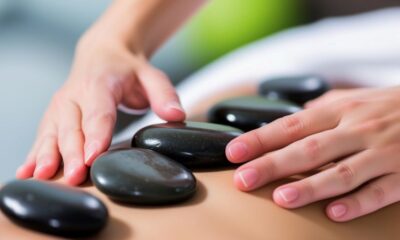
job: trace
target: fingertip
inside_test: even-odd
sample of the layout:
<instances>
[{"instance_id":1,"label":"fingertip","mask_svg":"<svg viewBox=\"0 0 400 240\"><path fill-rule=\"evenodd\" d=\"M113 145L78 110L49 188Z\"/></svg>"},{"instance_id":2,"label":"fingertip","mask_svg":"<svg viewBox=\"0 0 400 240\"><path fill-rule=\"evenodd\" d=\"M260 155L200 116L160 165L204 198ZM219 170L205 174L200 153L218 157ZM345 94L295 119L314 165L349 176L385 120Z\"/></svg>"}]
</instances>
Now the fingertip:
<instances>
[{"instance_id":1,"label":"fingertip","mask_svg":"<svg viewBox=\"0 0 400 240\"><path fill-rule=\"evenodd\" d=\"M238 172L235 172L233 179L234 179L234 184L238 190L239 189L241 191L247 191L247 188Z\"/></svg>"},{"instance_id":2,"label":"fingertip","mask_svg":"<svg viewBox=\"0 0 400 240\"><path fill-rule=\"evenodd\" d=\"M156 113L163 119L169 122L180 122L184 121L186 117L186 113L181 105L178 101L172 101L159 108L155 107L154 108Z\"/></svg>"},{"instance_id":3,"label":"fingertip","mask_svg":"<svg viewBox=\"0 0 400 240\"><path fill-rule=\"evenodd\" d=\"M71 186L75 186L79 185L85 181L87 176L87 168L86 166L82 164L74 167L68 170L65 170L64 176L65 180L66 183Z\"/></svg>"},{"instance_id":4,"label":"fingertip","mask_svg":"<svg viewBox=\"0 0 400 240\"><path fill-rule=\"evenodd\" d=\"M55 174L58 167L55 161L51 161L43 164L37 167L36 168L33 174L34 178L42 180L46 180L52 178Z\"/></svg>"},{"instance_id":5,"label":"fingertip","mask_svg":"<svg viewBox=\"0 0 400 240\"><path fill-rule=\"evenodd\" d=\"M249 150L248 146L244 143L239 141L234 141L236 142L230 142L227 146L225 152L226 155L228 160L233 163L240 163L246 161L246 156L247 158Z\"/></svg>"},{"instance_id":6,"label":"fingertip","mask_svg":"<svg viewBox=\"0 0 400 240\"><path fill-rule=\"evenodd\" d=\"M240 168L235 171L234 177L234 181L235 185L239 190L244 191L250 191L256 188L260 177L259 172L254 168L246 167L244 168Z\"/></svg>"},{"instance_id":7,"label":"fingertip","mask_svg":"<svg viewBox=\"0 0 400 240\"><path fill-rule=\"evenodd\" d=\"M327 206L325 212L329 219L336 222L344 222L349 220L347 216L347 219L346 216L348 212L348 208L346 204L337 202L333 202Z\"/></svg>"},{"instance_id":8,"label":"fingertip","mask_svg":"<svg viewBox=\"0 0 400 240\"><path fill-rule=\"evenodd\" d=\"M19 167L16 172L16 177L19 179L26 179L32 177L33 175L34 170L35 166L31 164L24 164Z\"/></svg>"},{"instance_id":9,"label":"fingertip","mask_svg":"<svg viewBox=\"0 0 400 240\"><path fill-rule=\"evenodd\" d=\"M274 190L273 194L272 198L273 196L273 200L278 206L282 207L287 208L286 203L282 197L278 192L277 190Z\"/></svg>"},{"instance_id":10,"label":"fingertip","mask_svg":"<svg viewBox=\"0 0 400 240\"><path fill-rule=\"evenodd\" d=\"M295 188L290 186L283 186L285 187L280 187L274 190L273 195L273 199L276 204L282 207L287 208L294 208L300 206L295 202L299 199L300 195L299 191Z\"/></svg>"}]
</instances>

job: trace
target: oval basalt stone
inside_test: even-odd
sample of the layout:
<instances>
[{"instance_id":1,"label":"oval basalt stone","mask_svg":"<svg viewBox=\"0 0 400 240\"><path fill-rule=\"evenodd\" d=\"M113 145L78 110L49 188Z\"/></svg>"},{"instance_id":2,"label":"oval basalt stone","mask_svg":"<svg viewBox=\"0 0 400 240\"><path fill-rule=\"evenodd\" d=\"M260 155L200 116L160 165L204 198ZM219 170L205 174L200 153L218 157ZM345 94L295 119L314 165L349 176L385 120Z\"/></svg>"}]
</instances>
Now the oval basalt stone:
<instances>
[{"instance_id":1,"label":"oval basalt stone","mask_svg":"<svg viewBox=\"0 0 400 240\"><path fill-rule=\"evenodd\" d=\"M179 202L188 199L193 196L196 191L196 180L193 174L182 165L174 161L169 158L151 150L134 148L130 149L122 149L109 151L101 155L94 163L91 169L91 178L95 186L102 192L112 199L118 201L127 203L151 205L160 205Z\"/></svg>"},{"instance_id":2,"label":"oval basalt stone","mask_svg":"<svg viewBox=\"0 0 400 240\"><path fill-rule=\"evenodd\" d=\"M260 95L264 96L271 99L285 99L289 101L293 102L299 105L302 105L307 102L320 96L329 90L330 88L329 84L321 77L312 75L306 75L302 76L297 76L279 77L268 79L262 82L259 86L258 90Z\"/></svg>"},{"instance_id":3,"label":"oval basalt stone","mask_svg":"<svg viewBox=\"0 0 400 240\"><path fill-rule=\"evenodd\" d=\"M167 123L151 125L139 130L134 136L132 142L132 146L154 150L175 160L190 168L204 168L225 166L232 165L227 159L225 153L226 145L233 139L243 133L240 129L217 124L198 122L186 122L184 123Z\"/></svg>"},{"instance_id":4,"label":"oval basalt stone","mask_svg":"<svg viewBox=\"0 0 400 240\"><path fill-rule=\"evenodd\" d=\"M221 101L211 108L208 113L208 121L221 124L229 125L243 130L244 131L249 131L260 127L282 117L292 114L301 110L301 108L294 104L285 101L271 100L257 96L248 96L244 97L239 97Z\"/></svg>"},{"instance_id":5,"label":"oval basalt stone","mask_svg":"<svg viewBox=\"0 0 400 240\"><path fill-rule=\"evenodd\" d=\"M108 219L108 211L105 205L97 198L86 192L58 184L32 180L15 180L4 186L0 191L0 207L3 213L13 221L21 226L42 232L64 237L86 237L95 234L104 228Z\"/></svg>"}]
</instances>

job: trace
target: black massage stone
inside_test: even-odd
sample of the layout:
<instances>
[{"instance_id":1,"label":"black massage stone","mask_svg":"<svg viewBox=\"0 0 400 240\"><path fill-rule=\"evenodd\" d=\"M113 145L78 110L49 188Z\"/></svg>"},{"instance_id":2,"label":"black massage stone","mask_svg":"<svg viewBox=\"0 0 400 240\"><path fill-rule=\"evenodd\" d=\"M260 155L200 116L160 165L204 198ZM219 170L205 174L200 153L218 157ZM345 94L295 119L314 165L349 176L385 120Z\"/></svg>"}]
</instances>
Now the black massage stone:
<instances>
[{"instance_id":1,"label":"black massage stone","mask_svg":"<svg viewBox=\"0 0 400 240\"><path fill-rule=\"evenodd\" d=\"M208 113L208 121L221 124L229 125L240 129L244 131L249 131L260 127L277 119L294 113L302 109L296 105L286 101L280 100L270 100L263 97L255 96L249 96L247 97L239 97L226 100L220 102L211 108Z\"/></svg>"},{"instance_id":2,"label":"black massage stone","mask_svg":"<svg viewBox=\"0 0 400 240\"><path fill-rule=\"evenodd\" d=\"M233 139L243 133L240 129L217 124L198 122L187 122L185 123L165 123L148 126L138 131L133 137L132 146L154 150L175 160L190 168L206 168L232 165L227 159L225 153L226 145Z\"/></svg>"},{"instance_id":3,"label":"black massage stone","mask_svg":"<svg viewBox=\"0 0 400 240\"><path fill-rule=\"evenodd\" d=\"M86 192L69 187L53 183L31 180L16 180L9 183L2 188L0 192L0 207L4 214L17 224L38 231L64 237L87 237L96 233L103 229L108 219L108 211L105 205L97 198Z\"/></svg>"},{"instance_id":4,"label":"black massage stone","mask_svg":"<svg viewBox=\"0 0 400 240\"><path fill-rule=\"evenodd\" d=\"M182 165L158 153L151 150L133 148L129 149L112 150L101 155L94 163L91 169L91 178L95 186L102 192L112 199L121 202L146 205L161 205L179 202L187 199L194 195L196 188L196 180L193 174Z\"/></svg>"},{"instance_id":5,"label":"black massage stone","mask_svg":"<svg viewBox=\"0 0 400 240\"><path fill-rule=\"evenodd\" d=\"M317 76L310 75L308 76L303 76L281 77L274 78L268 79L259 85L259 94L266 97L270 99L285 99L289 101L293 102L299 105L302 105L307 102L320 96L326 92L331 88L326 81L322 78Z\"/></svg>"}]
</instances>

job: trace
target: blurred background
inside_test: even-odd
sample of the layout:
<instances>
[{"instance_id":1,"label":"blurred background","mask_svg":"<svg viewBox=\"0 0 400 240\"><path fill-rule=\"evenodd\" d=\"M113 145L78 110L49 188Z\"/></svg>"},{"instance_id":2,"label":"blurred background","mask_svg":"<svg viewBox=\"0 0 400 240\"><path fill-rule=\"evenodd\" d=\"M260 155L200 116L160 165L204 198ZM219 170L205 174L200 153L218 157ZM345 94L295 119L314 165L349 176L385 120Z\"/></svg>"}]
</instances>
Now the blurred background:
<instances>
[{"instance_id":1,"label":"blurred background","mask_svg":"<svg viewBox=\"0 0 400 240\"><path fill-rule=\"evenodd\" d=\"M23 162L34 139L37 126L52 95L62 84L68 75L73 58L75 45L81 35L99 16L110 5L111 0L82 1L78 0L60 0L56 1L42 0L0 0L0 140L0 184L14 177L16 168ZM385 7L400 5L400 0L335 0L213 0L182 29L162 47L152 60L154 64L165 71L176 84L191 73L228 52L248 43L294 26L305 24L326 17L348 15ZM116 131L120 129L128 122L134 120L120 113Z\"/></svg>"}]
</instances>

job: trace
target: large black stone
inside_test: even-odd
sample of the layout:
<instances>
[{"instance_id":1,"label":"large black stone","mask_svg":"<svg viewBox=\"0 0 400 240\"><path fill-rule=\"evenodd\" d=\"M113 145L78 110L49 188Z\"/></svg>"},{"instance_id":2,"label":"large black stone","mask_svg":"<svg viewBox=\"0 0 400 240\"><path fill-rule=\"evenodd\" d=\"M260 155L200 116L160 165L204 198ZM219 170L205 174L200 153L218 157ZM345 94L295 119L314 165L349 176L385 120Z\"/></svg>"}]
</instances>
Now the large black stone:
<instances>
[{"instance_id":1,"label":"large black stone","mask_svg":"<svg viewBox=\"0 0 400 240\"><path fill-rule=\"evenodd\" d=\"M0 190L0 207L4 214L18 224L31 229L64 237L85 237L99 232L105 225L108 219L108 211L104 204L97 198L85 192L57 184L31 180L16 180L9 183Z\"/></svg>"},{"instance_id":2,"label":"large black stone","mask_svg":"<svg viewBox=\"0 0 400 240\"><path fill-rule=\"evenodd\" d=\"M145 149L123 149L110 151L103 154L96 160L91 169L91 178L96 187L105 194L114 200L128 203L152 205L173 203L185 200L191 197L196 192L196 180L192 173L180 164L156 152Z\"/></svg>"},{"instance_id":3,"label":"large black stone","mask_svg":"<svg viewBox=\"0 0 400 240\"><path fill-rule=\"evenodd\" d=\"M152 125L139 130L133 137L132 145L137 147L151 149L170 157L188 167L192 168L215 167L226 166L231 164L227 159L225 153L225 147L231 140L243 133L241 130L227 126L208 123L192 122L184 123L168 123Z\"/></svg>"},{"instance_id":4,"label":"large black stone","mask_svg":"<svg viewBox=\"0 0 400 240\"><path fill-rule=\"evenodd\" d=\"M249 96L247 97L241 97L229 99L221 102L211 108L208 113L208 121L215 123L229 125L241 129L244 131L249 131L260 127L277 119L294 113L301 110L301 108L294 104L285 101L271 100L257 96Z\"/></svg>"},{"instance_id":5,"label":"large black stone","mask_svg":"<svg viewBox=\"0 0 400 240\"><path fill-rule=\"evenodd\" d=\"M320 96L331 88L329 86L321 77L309 75L311 76L302 76L282 77L272 78L267 80L263 82L259 85L259 94L271 99L285 99L300 105L302 105L307 102Z\"/></svg>"}]
</instances>

